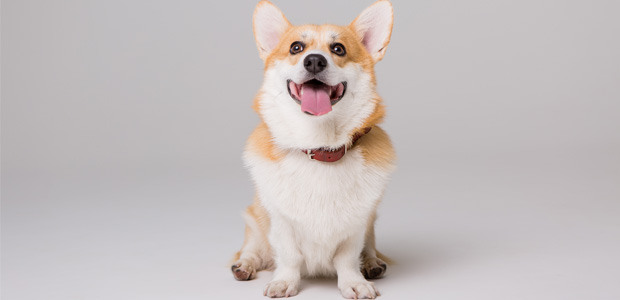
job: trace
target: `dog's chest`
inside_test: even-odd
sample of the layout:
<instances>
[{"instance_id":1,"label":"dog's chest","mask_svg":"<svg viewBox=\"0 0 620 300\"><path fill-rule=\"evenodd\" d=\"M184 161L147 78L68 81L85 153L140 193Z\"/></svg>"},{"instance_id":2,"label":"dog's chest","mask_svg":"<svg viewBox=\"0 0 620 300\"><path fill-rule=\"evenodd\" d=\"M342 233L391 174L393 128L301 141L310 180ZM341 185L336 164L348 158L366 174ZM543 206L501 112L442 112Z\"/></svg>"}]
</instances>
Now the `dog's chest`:
<instances>
[{"instance_id":1,"label":"dog's chest","mask_svg":"<svg viewBox=\"0 0 620 300\"><path fill-rule=\"evenodd\" d=\"M276 162L268 161L258 157L246 156L246 160L250 168L252 176L257 185L258 192L262 202L269 211L282 216L291 221L298 232L312 239L330 239L339 235L346 235L352 231L364 229L370 214L374 209L384 189L389 172L383 168L366 164L360 152L353 149L337 162L330 163L311 160L303 153L289 153L282 159Z\"/></svg>"}]
</instances>

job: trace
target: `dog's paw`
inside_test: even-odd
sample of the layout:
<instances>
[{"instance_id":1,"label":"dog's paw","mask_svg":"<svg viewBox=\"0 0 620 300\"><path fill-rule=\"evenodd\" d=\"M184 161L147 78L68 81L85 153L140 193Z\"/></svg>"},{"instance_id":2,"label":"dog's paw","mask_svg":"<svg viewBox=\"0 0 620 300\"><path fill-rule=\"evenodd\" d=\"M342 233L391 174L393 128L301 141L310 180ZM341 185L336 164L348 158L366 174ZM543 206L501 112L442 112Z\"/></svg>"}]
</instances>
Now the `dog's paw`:
<instances>
[{"instance_id":1,"label":"dog's paw","mask_svg":"<svg viewBox=\"0 0 620 300\"><path fill-rule=\"evenodd\" d=\"M343 297L349 299L373 299L380 295L373 283L366 281L358 281L354 282L350 282L339 284L339 288Z\"/></svg>"},{"instance_id":2,"label":"dog's paw","mask_svg":"<svg viewBox=\"0 0 620 300\"><path fill-rule=\"evenodd\" d=\"M366 279L374 279L382 277L385 273L387 268L387 264L379 258L373 257L375 258L371 258L365 259L363 264L361 268L362 273Z\"/></svg>"},{"instance_id":3,"label":"dog's paw","mask_svg":"<svg viewBox=\"0 0 620 300\"><path fill-rule=\"evenodd\" d=\"M242 261L238 261L238 262L231 266L231 270L235 279L241 281L245 281L253 279L256 277L256 269L250 264Z\"/></svg>"},{"instance_id":4,"label":"dog's paw","mask_svg":"<svg viewBox=\"0 0 620 300\"><path fill-rule=\"evenodd\" d=\"M299 283L297 282L290 282L282 280L274 280L267 284L264 290L264 296L275 298L288 297L297 295L298 291Z\"/></svg>"}]
</instances>

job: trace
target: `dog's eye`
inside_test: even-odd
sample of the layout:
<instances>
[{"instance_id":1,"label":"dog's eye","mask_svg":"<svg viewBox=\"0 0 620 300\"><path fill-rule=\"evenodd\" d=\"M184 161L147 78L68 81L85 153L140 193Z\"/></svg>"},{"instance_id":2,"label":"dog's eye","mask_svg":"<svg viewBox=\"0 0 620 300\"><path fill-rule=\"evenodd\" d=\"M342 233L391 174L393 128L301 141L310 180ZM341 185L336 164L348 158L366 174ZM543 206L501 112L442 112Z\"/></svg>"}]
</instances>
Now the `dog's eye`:
<instances>
[{"instance_id":1,"label":"dog's eye","mask_svg":"<svg viewBox=\"0 0 620 300\"><path fill-rule=\"evenodd\" d=\"M297 54L303 51L304 49L304 45L302 42L296 41L291 44L290 51L291 54Z\"/></svg>"},{"instance_id":2,"label":"dog's eye","mask_svg":"<svg viewBox=\"0 0 620 300\"><path fill-rule=\"evenodd\" d=\"M339 43L335 43L330 46L332 52L337 55L340 56L344 56L346 53L345 47L341 44Z\"/></svg>"}]
</instances>

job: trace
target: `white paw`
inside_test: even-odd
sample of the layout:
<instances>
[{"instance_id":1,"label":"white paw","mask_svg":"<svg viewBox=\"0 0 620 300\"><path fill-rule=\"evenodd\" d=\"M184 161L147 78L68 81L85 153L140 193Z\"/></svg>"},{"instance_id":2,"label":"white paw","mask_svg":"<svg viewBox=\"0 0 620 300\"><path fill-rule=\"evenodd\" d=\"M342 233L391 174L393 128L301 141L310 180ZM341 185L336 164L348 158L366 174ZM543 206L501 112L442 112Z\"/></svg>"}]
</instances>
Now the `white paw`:
<instances>
[{"instance_id":1,"label":"white paw","mask_svg":"<svg viewBox=\"0 0 620 300\"><path fill-rule=\"evenodd\" d=\"M378 291L375 287L373 283L366 281L357 281L353 282L348 282L339 284L339 288L343 297L349 299L373 299L380 295Z\"/></svg>"},{"instance_id":2,"label":"white paw","mask_svg":"<svg viewBox=\"0 0 620 300\"><path fill-rule=\"evenodd\" d=\"M268 283L264 290L264 296L275 298L288 297L297 295L298 292L299 282L290 282L282 280L275 280L269 283Z\"/></svg>"}]
</instances>

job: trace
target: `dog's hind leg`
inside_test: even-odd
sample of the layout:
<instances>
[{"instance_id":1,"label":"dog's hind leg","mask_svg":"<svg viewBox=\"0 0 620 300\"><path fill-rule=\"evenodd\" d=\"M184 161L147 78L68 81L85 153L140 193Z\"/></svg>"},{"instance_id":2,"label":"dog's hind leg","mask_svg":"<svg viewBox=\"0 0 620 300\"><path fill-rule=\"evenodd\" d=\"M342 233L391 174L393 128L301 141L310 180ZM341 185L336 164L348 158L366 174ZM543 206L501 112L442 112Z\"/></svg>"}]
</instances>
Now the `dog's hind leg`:
<instances>
[{"instance_id":1,"label":"dog's hind leg","mask_svg":"<svg viewBox=\"0 0 620 300\"><path fill-rule=\"evenodd\" d=\"M364 247L361 254L361 262L362 260L361 271L365 278L369 279L373 279L382 277L385 274L387 267L386 259L389 263L389 259L388 259L376 250L375 241L374 222L375 224L376 215L374 212L368 223L365 238L365 242Z\"/></svg>"},{"instance_id":2,"label":"dog's hind leg","mask_svg":"<svg viewBox=\"0 0 620 300\"><path fill-rule=\"evenodd\" d=\"M266 211L262 206L257 197L255 200L246 210L243 216L246 222L244 243L240 251L235 254L234 263L231 267L234 278L241 281L255 279L257 271L273 268L273 260L271 248L267 239L267 234L269 230L270 222L269 217Z\"/></svg>"}]
</instances>

